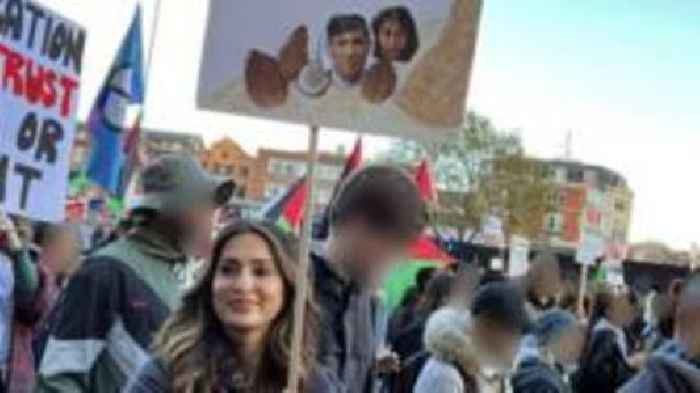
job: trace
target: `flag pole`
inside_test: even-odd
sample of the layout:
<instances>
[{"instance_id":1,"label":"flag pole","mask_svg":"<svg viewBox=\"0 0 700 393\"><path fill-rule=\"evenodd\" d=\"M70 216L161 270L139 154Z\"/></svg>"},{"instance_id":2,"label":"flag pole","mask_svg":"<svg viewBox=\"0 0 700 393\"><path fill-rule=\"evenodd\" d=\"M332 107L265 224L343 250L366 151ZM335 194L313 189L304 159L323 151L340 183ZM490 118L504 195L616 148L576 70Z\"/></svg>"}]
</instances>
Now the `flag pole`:
<instances>
[{"instance_id":1,"label":"flag pole","mask_svg":"<svg viewBox=\"0 0 700 393\"><path fill-rule=\"evenodd\" d=\"M586 318L585 302L585 297L587 292L589 268L587 264L581 262L580 271L579 284L578 311L580 320Z\"/></svg>"},{"instance_id":2,"label":"flag pole","mask_svg":"<svg viewBox=\"0 0 700 393\"><path fill-rule=\"evenodd\" d=\"M151 73L154 55L157 36L158 35L162 1L160 0L156 0L151 26L152 24L152 30L149 42L148 52L145 65L144 66L144 100L141 118L141 122L145 127L146 121L146 111L149 93L150 89Z\"/></svg>"},{"instance_id":3,"label":"flag pole","mask_svg":"<svg viewBox=\"0 0 700 393\"><path fill-rule=\"evenodd\" d=\"M307 168L308 188L308 197L305 202L304 219L302 227L299 256L299 263L296 274L297 290L294 302L293 332L287 383L286 393L298 393L303 340L305 307L308 294L309 278L308 272L309 268L312 237L313 217L313 210L315 206L315 182L318 157L318 146L320 130L318 126L309 126L309 142Z\"/></svg>"}]
</instances>

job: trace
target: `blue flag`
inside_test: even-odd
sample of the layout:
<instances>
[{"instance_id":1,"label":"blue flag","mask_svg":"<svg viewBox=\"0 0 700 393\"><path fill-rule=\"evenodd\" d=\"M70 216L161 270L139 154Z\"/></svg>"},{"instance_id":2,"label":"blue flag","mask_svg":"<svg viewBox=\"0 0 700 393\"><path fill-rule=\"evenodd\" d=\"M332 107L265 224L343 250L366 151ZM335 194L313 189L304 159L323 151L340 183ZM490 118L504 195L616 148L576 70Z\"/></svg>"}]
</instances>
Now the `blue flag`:
<instances>
[{"instance_id":1,"label":"blue flag","mask_svg":"<svg viewBox=\"0 0 700 393\"><path fill-rule=\"evenodd\" d=\"M123 41L95 102L88 120L88 127L91 137L91 152L87 167L87 178L119 198L124 195L128 168L133 167L128 161L135 155L128 150L133 148L129 135L135 124L127 124L127 109L135 106L142 107L144 99L144 78L143 67L141 10L139 5L136 10L132 23Z\"/></svg>"}]
</instances>

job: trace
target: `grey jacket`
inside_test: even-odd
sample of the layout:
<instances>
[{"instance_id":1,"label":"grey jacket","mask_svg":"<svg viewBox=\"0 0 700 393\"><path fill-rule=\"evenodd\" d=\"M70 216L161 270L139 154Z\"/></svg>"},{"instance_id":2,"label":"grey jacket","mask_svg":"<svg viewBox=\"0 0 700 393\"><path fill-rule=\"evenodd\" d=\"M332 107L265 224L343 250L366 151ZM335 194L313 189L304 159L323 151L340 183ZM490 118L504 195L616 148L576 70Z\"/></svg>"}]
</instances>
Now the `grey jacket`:
<instances>
[{"instance_id":1,"label":"grey jacket","mask_svg":"<svg viewBox=\"0 0 700 393\"><path fill-rule=\"evenodd\" d=\"M332 376L331 382L335 387L335 391L346 393L372 393L376 382L373 368L380 339L375 330L374 311L377 306L370 293L359 288L352 283L342 278L330 269L327 261L317 256L312 255L313 265L313 280L316 299L320 307L321 331L318 362L324 374Z\"/></svg>"}]
</instances>

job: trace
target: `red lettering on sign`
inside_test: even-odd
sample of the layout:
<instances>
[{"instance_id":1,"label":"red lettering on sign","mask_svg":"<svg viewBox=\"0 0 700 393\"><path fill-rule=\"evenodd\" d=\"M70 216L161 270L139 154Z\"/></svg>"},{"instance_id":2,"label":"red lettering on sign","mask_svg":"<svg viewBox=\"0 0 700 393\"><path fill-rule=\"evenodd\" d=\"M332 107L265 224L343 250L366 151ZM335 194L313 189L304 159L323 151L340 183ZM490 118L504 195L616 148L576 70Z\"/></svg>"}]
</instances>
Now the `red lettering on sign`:
<instances>
[{"instance_id":1,"label":"red lettering on sign","mask_svg":"<svg viewBox=\"0 0 700 393\"><path fill-rule=\"evenodd\" d=\"M26 58L20 53L0 43L0 62L4 61L3 73L0 77L2 81L2 89L7 90L16 96L24 98L30 104L40 104L49 109L56 107L62 117L68 117L71 113L74 95L77 94L80 85L78 80L68 75L62 75L51 69L35 63L31 58Z\"/></svg>"}]
</instances>

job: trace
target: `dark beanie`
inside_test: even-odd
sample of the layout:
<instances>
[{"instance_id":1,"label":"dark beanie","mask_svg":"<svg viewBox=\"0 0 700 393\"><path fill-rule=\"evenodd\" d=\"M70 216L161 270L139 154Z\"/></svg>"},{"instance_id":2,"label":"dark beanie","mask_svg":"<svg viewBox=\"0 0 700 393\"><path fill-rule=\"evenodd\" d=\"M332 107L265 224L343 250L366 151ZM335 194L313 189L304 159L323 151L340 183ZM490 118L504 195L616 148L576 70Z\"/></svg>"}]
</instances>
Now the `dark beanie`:
<instances>
[{"instance_id":1,"label":"dark beanie","mask_svg":"<svg viewBox=\"0 0 700 393\"><path fill-rule=\"evenodd\" d=\"M492 282L481 287L477 292L472 303L471 312L474 318L484 317L506 328L521 332L525 331L530 326L524 304L524 299L520 290L514 284L507 282Z\"/></svg>"},{"instance_id":2,"label":"dark beanie","mask_svg":"<svg viewBox=\"0 0 700 393\"><path fill-rule=\"evenodd\" d=\"M561 310L555 310L544 313L537 321L534 325L534 332L536 335L540 346L544 346L550 343L554 339L558 337L570 329L574 328L577 323L576 317L572 313Z\"/></svg>"}]
</instances>

